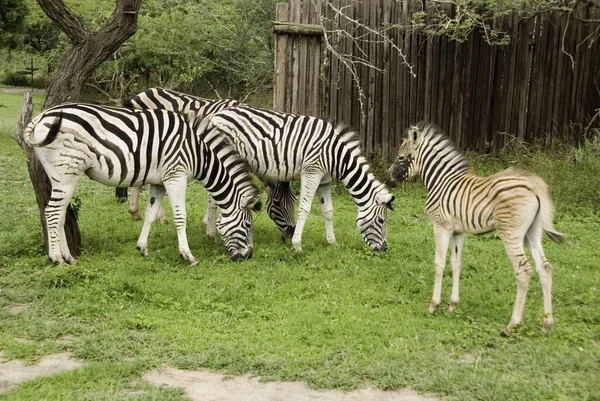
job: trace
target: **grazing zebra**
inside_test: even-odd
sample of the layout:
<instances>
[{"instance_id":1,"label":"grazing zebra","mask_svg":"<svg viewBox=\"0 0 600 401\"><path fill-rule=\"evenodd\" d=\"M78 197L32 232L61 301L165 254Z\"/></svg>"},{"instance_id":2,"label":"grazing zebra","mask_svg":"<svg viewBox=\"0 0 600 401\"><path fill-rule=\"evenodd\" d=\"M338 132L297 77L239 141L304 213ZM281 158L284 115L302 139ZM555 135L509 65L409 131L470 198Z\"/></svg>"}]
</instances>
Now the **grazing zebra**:
<instances>
[{"instance_id":1,"label":"grazing zebra","mask_svg":"<svg viewBox=\"0 0 600 401\"><path fill-rule=\"evenodd\" d=\"M252 218L250 208L260 200L260 193L253 183L245 163L233 150L227 139L205 132L206 121L196 121L193 128L182 115L163 110L134 111L129 109L83 104L65 104L48 109L35 118L28 127L25 136L52 182L52 193L45 211L49 244L49 258L56 263L74 263L65 239L64 227L65 213L78 181L84 173L102 184L121 187L140 186L147 183L151 185L144 225L137 245L141 254L147 257L147 241L151 224L157 216L159 206L166 191L169 195L178 236L180 254L192 265L198 265L187 243L185 196L187 183L194 178L201 181L222 210L219 227L232 261L250 257L252 253Z\"/></svg>"},{"instance_id":2,"label":"grazing zebra","mask_svg":"<svg viewBox=\"0 0 600 401\"><path fill-rule=\"evenodd\" d=\"M197 118L203 118L221 110L242 104L234 100L217 100L205 99L162 88L151 88L141 93L132 98L126 106L138 109L164 109L177 112ZM296 195L289 182L266 182L268 190L267 205L267 213L275 223L280 232L283 239L292 236L295 228L294 215L294 207ZM204 219L208 238L214 240L216 236L215 224L216 220L216 205L210 201ZM132 188L129 207L129 211L134 220L139 219L138 206L140 188ZM161 207L159 214L161 221L166 222L166 217Z\"/></svg>"},{"instance_id":3,"label":"grazing zebra","mask_svg":"<svg viewBox=\"0 0 600 401\"><path fill-rule=\"evenodd\" d=\"M459 281L464 233L479 234L495 230L502 240L515 272L517 283L517 294L511 321L502 333L509 335L512 328L520 324L528 285L533 271L525 255L524 246L530 249L542 287L545 317L543 330L548 331L553 324L551 297L551 287L552 283L551 266L544 255L542 244L542 231L554 241L563 242L567 237L553 229L553 206L548 194L547 186L541 178L525 172L510 168L488 177L480 177L471 170L466 158L437 127L430 123L422 122L408 129L407 135L400 147L397 158L388 171L387 184L393 187L397 182L415 175L421 176L428 190L428 194L425 209L434 226L435 246L435 281L432 302L427 312L433 313L440 304L442 280L448 246L451 244L452 289L449 311L454 311L459 300Z\"/></svg>"},{"instance_id":4,"label":"grazing zebra","mask_svg":"<svg viewBox=\"0 0 600 401\"><path fill-rule=\"evenodd\" d=\"M301 188L296 227L291 240L296 251L301 251L302 233L315 193L319 196L326 229L326 238L329 243L336 243L333 227L333 209L331 195L331 183L333 179L341 180L353 197L358 210L357 226L367 244L372 250L383 251L387 246L386 208L390 207L394 197L369 171L369 167L361 152L357 135L353 130L345 126L334 127L330 122L313 117L290 114L241 105L219 111L212 116L207 129L220 131L230 137L238 152L248 163L252 172L267 182L287 182L300 179Z\"/></svg>"}]
</instances>

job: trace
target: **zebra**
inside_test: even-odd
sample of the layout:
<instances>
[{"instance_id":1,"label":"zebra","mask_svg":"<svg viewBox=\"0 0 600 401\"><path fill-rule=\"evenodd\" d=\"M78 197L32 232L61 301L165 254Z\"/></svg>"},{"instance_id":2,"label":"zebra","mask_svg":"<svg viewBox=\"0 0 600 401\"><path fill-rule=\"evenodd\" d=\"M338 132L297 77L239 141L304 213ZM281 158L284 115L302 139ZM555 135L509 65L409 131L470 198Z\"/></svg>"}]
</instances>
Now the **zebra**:
<instances>
[{"instance_id":1,"label":"zebra","mask_svg":"<svg viewBox=\"0 0 600 401\"><path fill-rule=\"evenodd\" d=\"M552 278L551 266L544 254L542 246L542 231L556 242L564 242L567 237L553 228L553 208L546 183L539 177L526 172L511 168L487 177L478 176L470 167L467 159L438 127L423 121L407 129L407 135L400 147L397 158L387 172L387 184L392 187L411 176L421 176L428 190L425 210L433 224L435 241L435 279L432 302L427 312L433 313L440 304L442 280L448 246L451 244L452 289L449 311L454 312L459 300L459 281L464 233L479 234L495 230L503 242L508 256L513 266L517 282L517 293L511 320L503 331L504 335L509 336L512 329L520 324L528 285L533 272L525 254L524 246L530 250L541 283L545 316L544 321L544 332L548 331L554 323L552 312L551 294Z\"/></svg>"},{"instance_id":2,"label":"zebra","mask_svg":"<svg viewBox=\"0 0 600 401\"><path fill-rule=\"evenodd\" d=\"M84 173L93 180L110 186L127 187L150 184L150 192L143 228L136 246L143 256L148 256L147 242L151 224L156 219L161 201L165 193L169 194L178 237L180 254L191 265L198 265L187 243L185 196L187 183L194 178L202 182L222 211L218 225L232 261L251 257L253 244L251 207L259 205L260 193L253 181L245 162L233 151L230 143L224 138L205 131L206 121L195 120L193 128L181 114L160 110L137 111L123 108L85 104L65 104L48 109L36 117L28 126L25 133L26 142L34 148L36 155L50 179L53 188L45 212L49 245L48 257L55 263L75 263L65 240L64 226L65 212L79 180Z\"/></svg>"},{"instance_id":3,"label":"zebra","mask_svg":"<svg viewBox=\"0 0 600 401\"><path fill-rule=\"evenodd\" d=\"M140 109L164 109L177 112L197 118L204 118L218 111L243 104L235 100L219 100L205 99L163 88L151 88L131 98L125 106ZM295 228L294 209L296 194L289 182L281 182L266 182L267 188L267 198L266 207L269 217L273 220L280 232L282 239L292 236ZM204 220L207 230L207 236L211 241L215 241L216 233L215 225L216 219L216 207L213 202L209 202L209 206L205 215ZM131 193L130 201L128 210L134 220L139 220L138 203L140 187L133 187ZM161 207L159 214L160 221L167 222L166 217Z\"/></svg>"},{"instance_id":4,"label":"zebra","mask_svg":"<svg viewBox=\"0 0 600 401\"><path fill-rule=\"evenodd\" d=\"M331 184L334 179L341 180L353 197L358 211L357 226L365 241L372 250L383 251L387 248L387 208L391 209L394 196L369 171L369 166L362 155L357 134L353 129L344 125L335 126L330 122L314 117L291 114L242 105L238 105L213 114L206 130L216 130L228 136L243 159L247 161L254 175L268 182L288 182L294 180L301 180L300 200L295 230L292 239L293 246L298 252L302 251L301 243L303 229L316 192L321 202L321 209L325 222L327 240L331 245L336 242L333 227L333 208L331 196Z\"/></svg>"}]
</instances>

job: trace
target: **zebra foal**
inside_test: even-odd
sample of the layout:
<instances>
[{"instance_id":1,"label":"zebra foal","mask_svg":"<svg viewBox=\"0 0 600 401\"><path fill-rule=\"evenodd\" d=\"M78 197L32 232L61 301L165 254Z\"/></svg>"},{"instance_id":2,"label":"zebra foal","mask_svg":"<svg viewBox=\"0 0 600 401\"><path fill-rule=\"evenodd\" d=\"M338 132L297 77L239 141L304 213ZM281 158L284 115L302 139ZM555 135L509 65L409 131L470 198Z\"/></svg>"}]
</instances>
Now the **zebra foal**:
<instances>
[{"instance_id":1,"label":"zebra foal","mask_svg":"<svg viewBox=\"0 0 600 401\"><path fill-rule=\"evenodd\" d=\"M165 109L198 119L206 118L216 112L241 104L235 100L218 100L206 99L162 88L151 88L138 94L131 99L126 106L138 109ZM292 236L295 228L294 215L294 207L296 195L289 182L267 182L267 201L266 206L269 217L274 221L283 239ZM212 242L216 239L216 205L210 200L204 219L207 236ZM130 201L128 210L134 220L139 219L139 196L141 187L133 187L131 193ZM159 216L162 222L168 221L161 206Z\"/></svg>"},{"instance_id":2,"label":"zebra foal","mask_svg":"<svg viewBox=\"0 0 600 401\"><path fill-rule=\"evenodd\" d=\"M137 111L112 107L83 104L65 104L48 109L36 117L26 129L25 139L33 148L52 184L51 196L45 211L49 244L49 258L56 263L75 263L67 245L64 230L65 213L78 181L85 174L93 180L110 186L127 187L150 184L150 192L144 225L137 244L140 254L147 256L147 243L151 225L158 215L158 209L165 192L169 194L175 225L177 230L180 253L191 266L199 264L189 249L187 238L185 198L187 183L194 178L200 180L222 210L219 229L232 260L247 258L252 254L252 218L250 209L261 199L258 188L254 185L246 165L232 149L228 141L220 136L211 135L204 130L205 121L195 121L193 128L183 116L163 110Z\"/></svg>"},{"instance_id":3,"label":"zebra foal","mask_svg":"<svg viewBox=\"0 0 600 401\"><path fill-rule=\"evenodd\" d=\"M433 224L435 241L435 279L432 302L427 312L433 313L440 304L442 280L448 246L451 244L452 289L449 311L454 311L459 300L459 281L464 233L479 234L495 230L503 242L517 279L517 293L511 320L503 331L503 335L510 335L511 330L520 324L529 282L533 273L523 247L528 247L534 261L543 292L544 317L544 331L549 330L554 322L552 312L551 293L552 279L551 266L544 254L542 246L542 232L546 233L553 241L562 242L567 238L553 228L553 207L546 184L540 177L511 168L487 177L478 176L470 168L466 158L435 125L423 121L407 130L407 136L402 143L395 161L388 171L387 184L393 187L400 181L415 175L421 176L428 190L425 210Z\"/></svg>"}]
</instances>

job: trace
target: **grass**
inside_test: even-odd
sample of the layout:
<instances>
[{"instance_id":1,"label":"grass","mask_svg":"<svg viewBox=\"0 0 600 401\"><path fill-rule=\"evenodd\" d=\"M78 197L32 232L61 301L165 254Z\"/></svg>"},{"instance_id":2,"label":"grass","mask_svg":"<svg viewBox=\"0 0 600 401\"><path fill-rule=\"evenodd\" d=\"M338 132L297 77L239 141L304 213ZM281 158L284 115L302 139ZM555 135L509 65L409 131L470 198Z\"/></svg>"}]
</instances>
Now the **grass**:
<instances>
[{"instance_id":1,"label":"grass","mask_svg":"<svg viewBox=\"0 0 600 401\"><path fill-rule=\"evenodd\" d=\"M436 393L450 400L600 400L600 280L597 267L600 256L598 189L600 185L600 145L592 143L582 149L563 147L553 152L508 153L498 158L470 155L476 169L486 174L513 164L538 173L550 183L556 208L556 228L570 236L567 246L545 241L545 251L554 268L554 308L556 324L549 337L542 335L542 299L537 277L531 281L522 326L508 339L498 335L510 318L517 286L501 242L492 234L465 238L460 306L453 314L446 312L450 291L449 274L444 279L442 310L433 315L426 314L433 288L433 248L431 226L422 212L426 193L421 183L407 183L396 189L395 211L389 213L389 251L379 255L368 250L355 228L355 208L349 196L339 187L334 191L336 246L327 246L320 210L316 202L304 232L302 255L294 252L289 242L284 244L264 211L255 217L255 258L241 263L230 263L223 244L210 245L205 238L202 218L206 203L205 191L196 184L188 186L188 234L192 250L201 263L199 268L190 268L179 258L174 225L155 225L149 239L150 259L142 260L134 246L142 223L131 221L124 204L115 203L114 190L82 178L76 194L82 201L79 217L84 251L75 266L52 266L43 254L38 211L21 150L7 132L0 132L0 348L7 357L34 361L46 354L68 349L89 363L84 369L29 381L2 398L8 400L41 399L184 400L181 390L155 388L138 379L150 368L166 365L184 369L207 368L237 374L252 372L268 380L301 380L316 388L352 389L371 384L384 390L409 386L418 391ZM9 307L27 304L27 311L11 315ZM9 104L6 95L0 95L0 103Z\"/></svg>"}]
</instances>

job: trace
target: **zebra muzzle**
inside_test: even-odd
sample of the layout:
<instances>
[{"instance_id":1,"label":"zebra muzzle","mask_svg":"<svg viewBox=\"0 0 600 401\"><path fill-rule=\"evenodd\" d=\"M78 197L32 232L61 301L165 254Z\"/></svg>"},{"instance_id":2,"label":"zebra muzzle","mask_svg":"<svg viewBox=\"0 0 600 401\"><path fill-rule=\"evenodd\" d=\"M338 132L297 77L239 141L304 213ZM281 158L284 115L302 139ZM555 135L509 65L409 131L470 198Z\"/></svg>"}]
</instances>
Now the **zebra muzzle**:
<instances>
[{"instance_id":1,"label":"zebra muzzle","mask_svg":"<svg viewBox=\"0 0 600 401\"><path fill-rule=\"evenodd\" d=\"M246 252L238 252L231 254L230 258L232 262L236 262L244 260L248 260L252 258L253 251L253 247L249 247Z\"/></svg>"}]
</instances>

